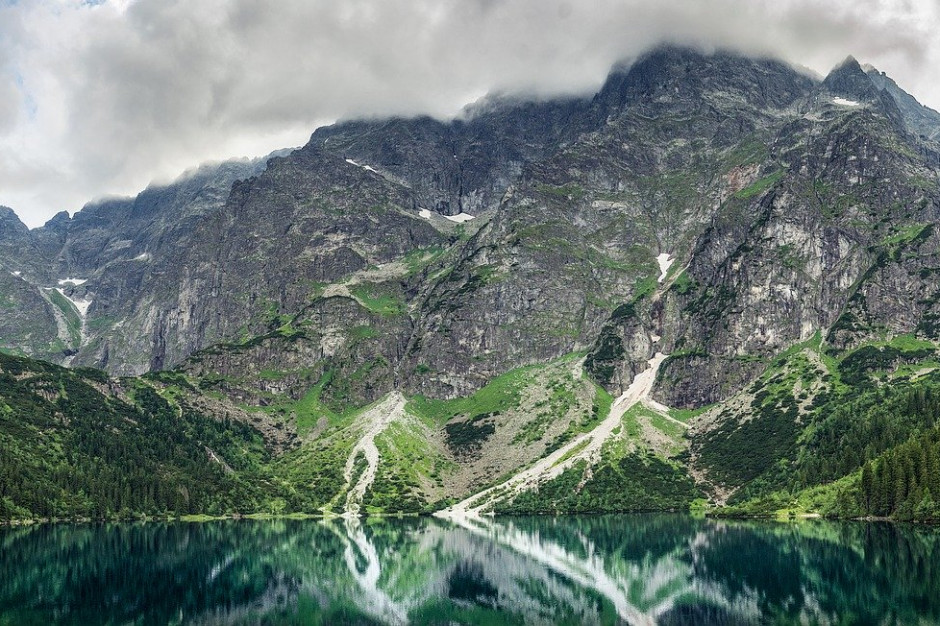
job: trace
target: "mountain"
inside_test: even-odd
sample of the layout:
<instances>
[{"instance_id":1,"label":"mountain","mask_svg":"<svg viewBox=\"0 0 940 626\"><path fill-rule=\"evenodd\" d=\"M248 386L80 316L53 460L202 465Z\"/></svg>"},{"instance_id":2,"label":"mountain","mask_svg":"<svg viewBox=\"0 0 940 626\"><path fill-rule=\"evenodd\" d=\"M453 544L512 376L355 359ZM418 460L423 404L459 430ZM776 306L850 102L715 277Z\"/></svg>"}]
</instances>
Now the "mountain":
<instances>
[{"instance_id":1,"label":"mountain","mask_svg":"<svg viewBox=\"0 0 940 626\"><path fill-rule=\"evenodd\" d=\"M203 166L187 173L170 185L150 187L134 198L112 199L89 204L71 218L63 211L40 228L30 231L11 213L6 217L0 237L6 239L16 232L19 239L14 246L0 246L0 265L5 269L3 281L9 281L7 275L15 277L16 289L30 298L22 307L7 307L29 318L29 324L13 325L2 335L2 344L9 350L62 363L83 362L84 356L75 357L82 349L93 352L108 336L112 325L119 323L126 315L124 308L150 291L150 279L161 271L153 265L172 264L188 246L188 239L196 223L223 204L234 181L252 176L265 166L264 160L246 160Z\"/></svg>"},{"instance_id":2,"label":"mountain","mask_svg":"<svg viewBox=\"0 0 940 626\"><path fill-rule=\"evenodd\" d=\"M905 124L910 132L919 135L921 139L936 141L940 136L940 113L921 104L912 96L900 88L895 81L872 66L866 65L863 69L870 78L875 87L890 96L895 102L904 117Z\"/></svg>"},{"instance_id":3,"label":"mountain","mask_svg":"<svg viewBox=\"0 0 940 626\"><path fill-rule=\"evenodd\" d=\"M492 95L449 122L425 118L346 122L315 131L305 147L265 161L211 166L169 186L149 189L134 199L103 201L30 232L7 214L0 235L0 262L8 271L0 283L9 314L0 327L2 342L11 351L149 380L172 406L197 407L203 417L226 411L261 437L269 454L251 467L268 485L244 507L282 499L290 510L409 511L548 512L685 508L698 499L766 510L799 493L841 480L823 503L827 514L873 513L871 502L862 503L864 466L873 476L916 452L898 447L920 432L924 472L910 471L903 490L877 512L900 515L930 518L935 495L927 486L935 425L929 413L939 341L940 148L933 139L933 115L887 77L848 58L820 81L775 60L663 46L613 70L595 95L537 102ZM860 444L844 406L872 430Z\"/></svg>"}]
</instances>

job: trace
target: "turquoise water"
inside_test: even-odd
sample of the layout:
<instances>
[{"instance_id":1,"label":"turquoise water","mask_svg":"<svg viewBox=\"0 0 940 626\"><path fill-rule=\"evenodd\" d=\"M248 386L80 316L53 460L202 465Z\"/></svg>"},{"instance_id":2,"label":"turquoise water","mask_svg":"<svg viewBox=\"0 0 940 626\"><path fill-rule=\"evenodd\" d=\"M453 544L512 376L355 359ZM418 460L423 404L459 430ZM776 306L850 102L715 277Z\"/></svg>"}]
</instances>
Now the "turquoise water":
<instances>
[{"instance_id":1,"label":"turquoise water","mask_svg":"<svg viewBox=\"0 0 940 626\"><path fill-rule=\"evenodd\" d=\"M205 523L68 525L0 529L0 624L506 624L746 624L759 623L940 624L940 530L871 523L804 522L791 524L712 521L684 516L644 515L553 518L522 518L455 524L434 519L362 521L232 521Z\"/></svg>"}]
</instances>

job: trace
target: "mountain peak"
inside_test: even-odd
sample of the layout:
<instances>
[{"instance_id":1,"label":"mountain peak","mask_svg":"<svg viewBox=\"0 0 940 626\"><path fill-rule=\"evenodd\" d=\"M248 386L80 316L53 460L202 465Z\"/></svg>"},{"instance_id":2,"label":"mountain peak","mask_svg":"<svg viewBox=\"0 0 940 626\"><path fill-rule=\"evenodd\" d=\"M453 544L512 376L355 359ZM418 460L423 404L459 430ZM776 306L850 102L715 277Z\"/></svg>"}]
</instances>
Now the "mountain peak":
<instances>
[{"instance_id":1,"label":"mountain peak","mask_svg":"<svg viewBox=\"0 0 940 626\"><path fill-rule=\"evenodd\" d=\"M870 77L862 68L856 59L850 55L833 69L826 77L823 82L823 86L834 95L869 102L874 102L880 99L879 94L880 90L873 82Z\"/></svg>"},{"instance_id":2,"label":"mountain peak","mask_svg":"<svg viewBox=\"0 0 940 626\"><path fill-rule=\"evenodd\" d=\"M921 104L910 94L901 88L890 76L871 65L865 64L863 69L875 87L892 98L903 116L906 127L912 132L929 139L936 140L940 137L940 113Z\"/></svg>"},{"instance_id":3,"label":"mountain peak","mask_svg":"<svg viewBox=\"0 0 940 626\"><path fill-rule=\"evenodd\" d=\"M45 227L53 228L62 226L67 225L71 218L67 211L61 211L56 213L52 218L48 220L44 226Z\"/></svg>"},{"instance_id":4,"label":"mountain peak","mask_svg":"<svg viewBox=\"0 0 940 626\"><path fill-rule=\"evenodd\" d=\"M825 81L835 80L842 77L847 77L862 76L866 75L861 66L854 56L850 55L835 66L833 68L826 77Z\"/></svg>"},{"instance_id":5,"label":"mountain peak","mask_svg":"<svg viewBox=\"0 0 940 626\"><path fill-rule=\"evenodd\" d=\"M860 64L852 54L848 55L839 63L833 68L833 72L847 68L852 70L861 69Z\"/></svg>"},{"instance_id":6,"label":"mountain peak","mask_svg":"<svg viewBox=\"0 0 940 626\"><path fill-rule=\"evenodd\" d=\"M0 205L0 224L9 225L11 224L25 227L19 217L14 210L6 206Z\"/></svg>"},{"instance_id":7,"label":"mountain peak","mask_svg":"<svg viewBox=\"0 0 940 626\"><path fill-rule=\"evenodd\" d=\"M19 217L11 208L0 205L0 238L5 240L18 239L29 234L29 228L21 221Z\"/></svg>"},{"instance_id":8,"label":"mountain peak","mask_svg":"<svg viewBox=\"0 0 940 626\"><path fill-rule=\"evenodd\" d=\"M664 43L639 56L632 65L622 64L615 65L595 100L614 110L629 101L646 101L652 103L673 103L684 100L695 100L706 94L734 94L738 101L745 101L756 107L773 107L786 106L812 86L813 81L786 64L776 60L749 57L730 50L707 51L691 47Z\"/></svg>"}]
</instances>

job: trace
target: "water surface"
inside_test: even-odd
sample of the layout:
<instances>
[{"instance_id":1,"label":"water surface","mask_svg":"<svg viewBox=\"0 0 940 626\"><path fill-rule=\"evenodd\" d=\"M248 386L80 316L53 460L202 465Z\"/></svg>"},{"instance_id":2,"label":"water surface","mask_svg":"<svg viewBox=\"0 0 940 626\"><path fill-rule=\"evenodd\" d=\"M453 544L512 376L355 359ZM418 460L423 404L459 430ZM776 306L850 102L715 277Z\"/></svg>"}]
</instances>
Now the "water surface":
<instances>
[{"instance_id":1,"label":"water surface","mask_svg":"<svg viewBox=\"0 0 940 626\"><path fill-rule=\"evenodd\" d=\"M724 522L681 516L647 515L551 518L519 518L456 524L433 519L362 521L232 521L205 523L66 525L0 529L0 625L67 624L748 624L777 623L940 624L940 532L936 529L865 523L806 522L793 524Z\"/></svg>"}]
</instances>

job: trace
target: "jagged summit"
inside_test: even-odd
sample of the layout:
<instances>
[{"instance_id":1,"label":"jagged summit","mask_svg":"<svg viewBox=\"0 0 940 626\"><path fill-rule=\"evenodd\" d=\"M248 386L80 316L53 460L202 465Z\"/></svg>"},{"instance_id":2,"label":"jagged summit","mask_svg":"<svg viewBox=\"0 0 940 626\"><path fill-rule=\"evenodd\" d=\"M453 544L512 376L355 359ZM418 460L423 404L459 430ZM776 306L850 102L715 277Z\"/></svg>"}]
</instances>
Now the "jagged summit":
<instances>
[{"instance_id":1,"label":"jagged summit","mask_svg":"<svg viewBox=\"0 0 940 626\"><path fill-rule=\"evenodd\" d=\"M823 90L834 98L835 103L840 105L863 103L869 105L889 119L898 129L911 130L911 121L903 109L898 97L900 94L893 93L883 88L883 80L877 75L873 78L872 73L866 72L854 57L849 56L826 76L822 84Z\"/></svg>"},{"instance_id":2,"label":"jagged summit","mask_svg":"<svg viewBox=\"0 0 940 626\"><path fill-rule=\"evenodd\" d=\"M854 57L849 56L835 67L824 79L822 86L835 95L844 97L849 99L867 102L876 102L880 96L880 91L871 80Z\"/></svg>"},{"instance_id":3,"label":"jagged summit","mask_svg":"<svg viewBox=\"0 0 940 626\"><path fill-rule=\"evenodd\" d=\"M842 61L838 63L834 66L832 71L836 71L841 70L846 68L850 68L861 67L858 61L853 55L849 54Z\"/></svg>"},{"instance_id":4,"label":"jagged summit","mask_svg":"<svg viewBox=\"0 0 940 626\"><path fill-rule=\"evenodd\" d=\"M0 237L8 238L13 232L18 233L28 232L28 228L20 219L14 210L8 207L0 205Z\"/></svg>"},{"instance_id":5,"label":"jagged summit","mask_svg":"<svg viewBox=\"0 0 940 626\"><path fill-rule=\"evenodd\" d=\"M16 215L15 211L11 208L4 205L0 205L0 219L9 219L13 218L20 219Z\"/></svg>"},{"instance_id":6,"label":"jagged summit","mask_svg":"<svg viewBox=\"0 0 940 626\"><path fill-rule=\"evenodd\" d=\"M900 87L890 76L871 65L867 64L862 67L876 87L891 96L903 115L907 127L909 131L925 139L935 141L940 139L940 113L922 104L911 95Z\"/></svg>"},{"instance_id":7,"label":"jagged summit","mask_svg":"<svg viewBox=\"0 0 940 626\"><path fill-rule=\"evenodd\" d=\"M68 211L61 211L57 213L44 224L44 227L50 228L54 228L60 225L67 224L70 219L70 215Z\"/></svg>"},{"instance_id":8,"label":"jagged summit","mask_svg":"<svg viewBox=\"0 0 940 626\"><path fill-rule=\"evenodd\" d=\"M786 107L812 87L812 79L779 60L752 58L732 51L720 50L711 52L685 46L661 45L642 55L632 64L621 63L615 66L595 98L595 102L609 109L620 109L632 103L644 102L654 106L692 99L708 94L722 95L741 100L755 107Z\"/></svg>"}]
</instances>

